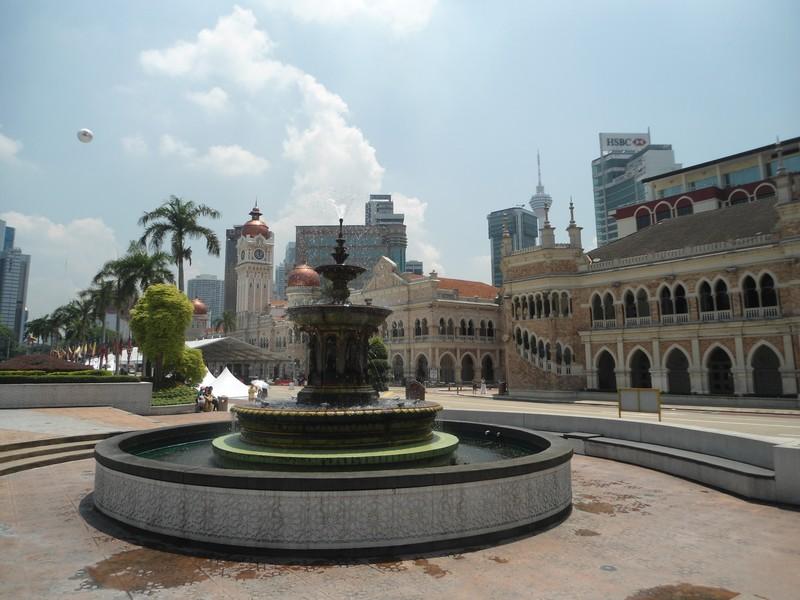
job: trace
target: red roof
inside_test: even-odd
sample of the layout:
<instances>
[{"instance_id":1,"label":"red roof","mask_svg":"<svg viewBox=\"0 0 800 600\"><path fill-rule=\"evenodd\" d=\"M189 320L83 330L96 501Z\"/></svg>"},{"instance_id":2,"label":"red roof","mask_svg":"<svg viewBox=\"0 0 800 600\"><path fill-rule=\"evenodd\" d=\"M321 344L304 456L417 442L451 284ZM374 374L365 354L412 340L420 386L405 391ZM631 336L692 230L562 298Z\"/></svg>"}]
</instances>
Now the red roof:
<instances>
[{"instance_id":1,"label":"red roof","mask_svg":"<svg viewBox=\"0 0 800 600\"><path fill-rule=\"evenodd\" d=\"M487 284L479 282L459 279L443 278L438 278L440 288L457 290L459 297L465 298L476 297L486 299L494 300L499 292L499 289Z\"/></svg>"}]
</instances>

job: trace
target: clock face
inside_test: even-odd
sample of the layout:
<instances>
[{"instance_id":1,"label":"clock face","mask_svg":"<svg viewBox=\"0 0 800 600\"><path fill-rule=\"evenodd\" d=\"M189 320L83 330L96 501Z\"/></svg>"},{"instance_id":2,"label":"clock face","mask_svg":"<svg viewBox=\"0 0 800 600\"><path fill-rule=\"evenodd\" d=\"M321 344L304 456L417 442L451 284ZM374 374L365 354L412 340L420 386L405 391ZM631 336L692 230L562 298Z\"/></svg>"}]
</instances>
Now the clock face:
<instances>
[{"instance_id":1,"label":"clock face","mask_svg":"<svg viewBox=\"0 0 800 600\"><path fill-rule=\"evenodd\" d=\"M240 257L243 261L245 257L245 251L242 251L240 255Z\"/></svg>"},{"instance_id":2,"label":"clock face","mask_svg":"<svg viewBox=\"0 0 800 600\"><path fill-rule=\"evenodd\" d=\"M256 249L254 252L254 256L256 260L261 260L264 258L265 254L263 250L261 249Z\"/></svg>"}]
</instances>

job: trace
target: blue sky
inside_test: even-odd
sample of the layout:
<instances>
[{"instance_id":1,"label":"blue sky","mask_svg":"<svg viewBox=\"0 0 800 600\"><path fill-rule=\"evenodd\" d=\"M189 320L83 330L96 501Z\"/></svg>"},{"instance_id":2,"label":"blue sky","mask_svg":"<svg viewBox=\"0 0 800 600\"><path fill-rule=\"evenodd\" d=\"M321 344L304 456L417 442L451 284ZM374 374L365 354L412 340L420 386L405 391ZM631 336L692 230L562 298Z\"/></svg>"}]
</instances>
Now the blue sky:
<instances>
[{"instance_id":1,"label":"blue sky","mask_svg":"<svg viewBox=\"0 0 800 600\"><path fill-rule=\"evenodd\" d=\"M256 198L276 236L279 256L295 225L334 222L335 213L328 197L348 206L347 221L363 223L363 203L370 192L392 193L407 215L410 257L449 276L490 281L486 213L528 201L536 183L536 149L542 152L543 183L555 199L551 218L563 237L571 194L588 249L594 240L590 161L598 155L598 131L651 131L654 143L672 143L678 162L689 165L800 134L799 3L794 1L582 2L387 0L256 0L236 3L175 1L167 2L7 2L0 4L0 216L18 228L17 243L33 256L29 301L32 318L49 311L85 287L100 265L139 235L138 217L173 194L217 207L224 217L211 225L219 232L244 219ZM223 272L222 259L203 256L198 247L190 274ZM74 133L83 126L95 131L92 144L79 144Z\"/></svg>"}]
</instances>

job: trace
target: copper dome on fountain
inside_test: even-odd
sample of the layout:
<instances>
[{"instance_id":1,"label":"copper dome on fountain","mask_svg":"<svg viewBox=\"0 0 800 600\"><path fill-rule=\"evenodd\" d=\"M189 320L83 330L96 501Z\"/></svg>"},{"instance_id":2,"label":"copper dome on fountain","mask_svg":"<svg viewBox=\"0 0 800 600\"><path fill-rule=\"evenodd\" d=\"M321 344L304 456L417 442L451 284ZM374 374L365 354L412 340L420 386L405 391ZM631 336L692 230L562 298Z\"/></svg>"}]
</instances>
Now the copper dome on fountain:
<instances>
[{"instance_id":1,"label":"copper dome on fountain","mask_svg":"<svg viewBox=\"0 0 800 600\"><path fill-rule=\"evenodd\" d=\"M335 263L316 267L315 271L330 282L328 302L288 308L289 317L307 335L308 369L307 385L298 393L296 401L262 407L236 406L231 409L237 416L241 433L215 439L213 445L217 455L234 460L303 465L340 464L401 463L450 455L458 444L458 439L451 435L433 431L435 416L443 408L435 402L381 399L369 380L368 358L369 340L392 311L383 307L350 304L348 284L366 270L359 266L345 264L348 255L343 234L343 220L339 218L339 233L332 256Z\"/></svg>"}]
</instances>

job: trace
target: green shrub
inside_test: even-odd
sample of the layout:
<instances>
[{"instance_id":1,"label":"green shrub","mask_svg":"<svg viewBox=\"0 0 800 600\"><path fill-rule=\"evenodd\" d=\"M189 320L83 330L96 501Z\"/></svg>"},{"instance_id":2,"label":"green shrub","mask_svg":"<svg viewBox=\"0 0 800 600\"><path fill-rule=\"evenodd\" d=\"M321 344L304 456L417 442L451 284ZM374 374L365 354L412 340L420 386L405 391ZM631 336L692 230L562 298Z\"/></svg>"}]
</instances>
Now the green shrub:
<instances>
[{"instance_id":1,"label":"green shrub","mask_svg":"<svg viewBox=\"0 0 800 600\"><path fill-rule=\"evenodd\" d=\"M86 370L76 371L53 371L31 370L16 370L0 371L0 378L11 376L37 377L46 376L92 376L103 377L113 374L108 371L101 371L90 369Z\"/></svg>"},{"instance_id":2,"label":"green shrub","mask_svg":"<svg viewBox=\"0 0 800 600\"><path fill-rule=\"evenodd\" d=\"M112 375L106 376L94 375L48 374L34 376L22 375L9 376L4 374L0 374L0 385L5 384L70 383L132 383L140 381L138 377L128 376L116 376Z\"/></svg>"},{"instance_id":3,"label":"green shrub","mask_svg":"<svg viewBox=\"0 0 800 600\"><path fill-rule=\"evenodd\" d=\"M161 406L185 404L194 404L197 392L194 388L187 386L176 386L174 387L160 390L153 393L151 403L154 406Z\"/></svg>"}]
</instances>

